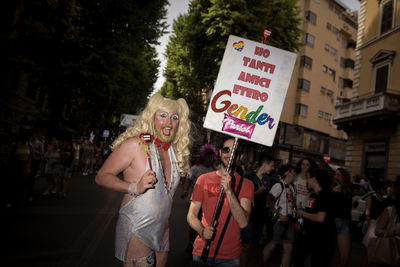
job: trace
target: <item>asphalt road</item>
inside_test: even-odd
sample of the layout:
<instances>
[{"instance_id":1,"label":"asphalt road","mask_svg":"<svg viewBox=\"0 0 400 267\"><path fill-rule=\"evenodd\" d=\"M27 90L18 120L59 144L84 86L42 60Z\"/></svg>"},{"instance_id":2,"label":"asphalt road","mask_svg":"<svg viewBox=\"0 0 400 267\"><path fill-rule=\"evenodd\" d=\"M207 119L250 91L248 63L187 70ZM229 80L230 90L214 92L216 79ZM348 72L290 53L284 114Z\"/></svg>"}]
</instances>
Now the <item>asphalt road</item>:
<instances>
[{"instance_id":1,"label":"asphalt road","mask_svg":"<svg viewBox=\"0 0 400 267\"><path fill-rule=\"evenodd\" d=\"M53 196L43 196L39 194L44 188L44 178L37 179L36 196L32 203L21 208L3 210L6 223L2 229L5 247L4 252L5 258L2 262L1 266L39 266L43 267L52 266L97 267L102 266L115 267L122 265L114 256L114 237L117 214L122 194L109 191L98 186L94 182L94 175L85 176L75 175L71 180L69 193L66 199L60 199ZM175 195L173 208L170 220L170 250L167 267L188 266L191 256L185 253L188 237L188 226L186 222L187 202L179 197L182 189L180 185ZM349 266L359 266L361 254L361 245L357 242L353 242L352 258ZM279 250L274 256L269 266L279 266ZM251 266L258 266L253 259Z\"/></svg>"}]
</instances>

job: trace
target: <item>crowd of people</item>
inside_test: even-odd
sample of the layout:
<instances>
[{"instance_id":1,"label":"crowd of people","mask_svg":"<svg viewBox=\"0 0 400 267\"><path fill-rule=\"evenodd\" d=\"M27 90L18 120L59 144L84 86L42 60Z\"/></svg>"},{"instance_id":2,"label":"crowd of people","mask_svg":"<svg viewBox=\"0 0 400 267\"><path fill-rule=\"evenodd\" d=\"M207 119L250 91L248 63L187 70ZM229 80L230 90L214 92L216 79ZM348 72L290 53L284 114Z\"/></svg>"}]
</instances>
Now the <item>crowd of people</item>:
<instances>
[{"instance_id":1,"label":"crowd of people","mask_svg":"<svg viewBox=\"0 0 400 267\"><path fill-rule=\"evenodd\" d=\"M258 266L267 266L271 255L277 246L281 246L282 250L281 266L304 266L307 257L312 266L348 266L351 254L353 228L351 211L353 204L353 195L360 186L369 191L373 191L366 200L367 206L365 212L366 224L363 241L364 255L360 260L363 266L367 266L368 260L368 244L371 237L375 237L376 222L382 213L384 217L390 216L386 207L397 207L393 210L400 211L400 179L393 182L378 180L367 183L364 177L364 183L360 184L356 176L352 178L350 174L345 168L339 168L335 170L320 167L310 157L301 158L294 167L288 164L277 167L277 160L270 155L264 153L257 161L239 165L247 169L237 171L244 174L245 178L253 182L254 188L254 202L247 226L241 230L241 237L242 249L240 257L240 266L249 266L250 259L256 259ZM203 170L202 174L213 171L204 167L205 158L201 157L199 162L193 168L193 175L185 182L194 186L199 179L206 178L198 175L197 170ZM396 227L392 234L400 238L399 219ZM207 148L212 152L209 143L201 148ZM211 152L212 156L216 159L216 155ZM193 250L194 255L200 253ZM216 258L226 256L222 254ZM206 219L203 223L210 222ZM219 239L214 238L215 242Z\"/></svg>"},{"instance_id":2,"label":"crowd of people","mask_svg":"<svg viewBox=\"0 0 400 267\"><path fill-rule=\"evenodd\" d=\"M4 208L20 207L30 203L34 200L35 195L52 196L63 198L67 197L69 183L71 176L76 174L87 175L96 172L100 167L111 151L107 141L94 142L89 139L84 137L76 138L47 138L36 133L31 134L25 133L14 137L3 135L1 137L1 155L0 168L1 176L5 178L5 185L2 200L2 204ZM44 188L37 188L37 181L42 178L46 181Z\"/></svg>"},{"instance_id":3,"label":"crowd of people","mask_svg":"<svg viewBox=\"0 0 400 267\"><path fill-rule=\"evenodd\" d=\"M255 160L241 151L237 152L238 157L234 159L237 140L229 136L222 136L217 145L204 144L197 153L189 150L190 134L189 107L184 99L173 100L154 94L134 125L121 134L111 145L102 142L96 143L90 138L64 139L48 139L35 134L2 140L0 172L7 178L3 196L5 207L20 206L33 200L36 180L40 177L45 177L45 188L40 193L45 196L66 197L71 176L78 173L84 176L96 172L95 183L110 190L124 193L116 226L115 255L126 267L143 266L166 266L169 248L169 221L174 193L184 177L183 195L188 201L187 223L190 227L187 251L193 254L192 266L249 266L251 258L261 266L267 266L276 247L281 247L281 266L305 266L307 261L313 266L348 266L351 253L353 195L360 186L374 192L368 197L365 213L366 222L365 235L362 241L365 251L362 263L366 265L370 256L369 245L372 239L381 236L400 238L400 177L396 181L380 180L372 181L360 180L343 168L322 168L311 158L303 157L294 165L284 163L267 153L254 155ZM190 158L197 154L201 155L199 161L191 167Z\"/></svg>"},{"instance_id":4,"label":"crowd of people","mask_svg":"<svg viewBox=\"0 0 400 267\"><path fill-rule=\"evenodd\" d=\"M119 136L113 144L113 151L100 169L95 179L97 184L111 190L124 193L116 228L115 255L126 267L141 266L166 266L169 248L169 216L171 212L173 196L181 179L185 178L182 197L187 197L189 202L187 221L191 229L186 250L193 254L192 266L249 266L249 259L258 259L259 266L267 266L272 253L279 245L282 249L281 266L305 266L308 261L313 266L348 266L351 253L352 218L353 192L360 186L343 167L335 170L318 166L313 159L306 157L299 160L295 166L283 164L270 155L264 154L254 160L249 160L250 156L241 153L237 160L233 158L238 139L222 135L216 148L209 144L204 145L199 152L189 152L191 124L188 120L188 107L184 99L172 100L155 93L151 98L134 125ZM374 234L400 237L400 224L398 219L388 228L389 222L400 213L400 180L384 187L384 195L377 193L370 196L366 213L371 228L376 218L375 230L368 229ZM200 153L199 162L190 167L190 158ZM378 191L378 182L370 185ZM369 243L364 249L368 256ZM123 173L123 180L117 176Z\"/></svg>"}]
</instances>

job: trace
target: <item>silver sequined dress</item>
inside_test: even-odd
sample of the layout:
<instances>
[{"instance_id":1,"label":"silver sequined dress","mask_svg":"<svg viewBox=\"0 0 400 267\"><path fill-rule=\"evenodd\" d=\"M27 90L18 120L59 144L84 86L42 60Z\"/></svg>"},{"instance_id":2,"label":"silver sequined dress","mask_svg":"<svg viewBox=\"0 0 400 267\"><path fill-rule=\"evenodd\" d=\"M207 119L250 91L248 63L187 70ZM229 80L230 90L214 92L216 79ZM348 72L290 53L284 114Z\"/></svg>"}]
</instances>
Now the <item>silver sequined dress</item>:
<instances>
[{"instance_id":1,"label":"silver sequined dress","mask_svg":"<svg viewBox=\"0 0 400 267\"><path fill-rule=\"evenodd\" d=\"M116 230L116 247L115 256L122 261L125 261L127 248L132 234L142 242L156 252L162 251L169 251L169 224L168 222L172 205L173 196L179 183L180 178L176 164L176 158L172 146L169 147L168 152L171 163L171 180L169 190L167 190L161 164L158 153L153 144L149 146L150 151L152 168L156 175L158 181L155 185L155 189L149 189L143 194L133 198L120 209ZM145 170L149 169L148 162Z\"/></svg>"}]
</instances>

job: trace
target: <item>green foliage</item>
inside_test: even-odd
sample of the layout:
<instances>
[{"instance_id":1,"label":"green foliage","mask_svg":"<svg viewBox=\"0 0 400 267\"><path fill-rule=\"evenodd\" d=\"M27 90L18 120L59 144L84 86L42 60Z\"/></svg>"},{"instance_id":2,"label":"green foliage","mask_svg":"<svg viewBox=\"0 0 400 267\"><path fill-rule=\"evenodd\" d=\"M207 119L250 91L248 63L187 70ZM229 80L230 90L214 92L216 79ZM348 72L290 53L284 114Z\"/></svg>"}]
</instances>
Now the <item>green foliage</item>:
<instances>
[{"instance_id":1,"label":"green foliage","mask_svg":"<svg viewBox=\"0 0 400 267\"><path fill-rule=\"evenodd\" d=\"M5 6L6 10L1 12L4 28L1 33L1 42L6 59L5 64L14 72L28 72L38 88L45 91L48 97L47 120L55 127L65 126L86 132L90 129L103 129L112 125L113 119L123 113L137 113L146 102L148 96L153 90L153 86L157 78L159 62L155 48L159 38L165 31L167 26L165 21L167 0L136 0L75 0L37 1L11 1Z\"/></svg>"},{"instance_id":2,"label":"green foliage","mask_svg":"<svg viewBox=\"0 0 400 267\"><path fill-rule=\"evenodd\" d=\"M228 37L231 34L262 42L263 29L267 26L273 30L272 37L268 40L268 44L287 50L295 51L300 44L299 39L301 32L299 28L299 18L295 0L194 0L190 4L188 13L179 17L174 21L172 34L166 49L167 64L164 74L167 80L159 92L168 97L184 97L190 105L193 121L200 127L206 112L207 107L204 103L204 96L211 94L222 59Z\"/></svg>"}]
</instances>

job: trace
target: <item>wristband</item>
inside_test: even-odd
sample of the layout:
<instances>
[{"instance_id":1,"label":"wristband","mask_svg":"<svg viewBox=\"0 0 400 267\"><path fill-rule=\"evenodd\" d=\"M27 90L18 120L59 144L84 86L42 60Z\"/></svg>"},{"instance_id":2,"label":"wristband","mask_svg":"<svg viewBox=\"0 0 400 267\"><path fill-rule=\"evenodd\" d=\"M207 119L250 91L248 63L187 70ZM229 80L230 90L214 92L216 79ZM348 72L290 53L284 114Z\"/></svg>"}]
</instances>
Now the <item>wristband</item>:
<instances>
[{"instance_id":1,"label":"wristband","mask_svg":"<svg viewBox=\"0 0 400 267\"><path fill-rule=\"evenodd\" d=\"M132 196L136 197L140 195L137 191L137 183L139 182L134 182L130 183L130 184L128 188L128 193Z\"/></svg>"}]
</instances>

